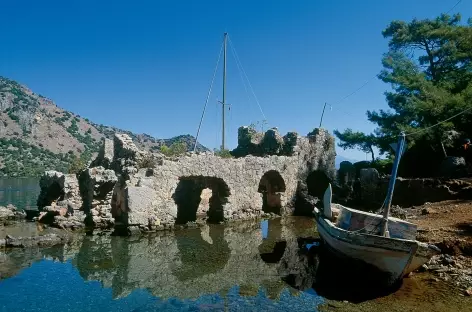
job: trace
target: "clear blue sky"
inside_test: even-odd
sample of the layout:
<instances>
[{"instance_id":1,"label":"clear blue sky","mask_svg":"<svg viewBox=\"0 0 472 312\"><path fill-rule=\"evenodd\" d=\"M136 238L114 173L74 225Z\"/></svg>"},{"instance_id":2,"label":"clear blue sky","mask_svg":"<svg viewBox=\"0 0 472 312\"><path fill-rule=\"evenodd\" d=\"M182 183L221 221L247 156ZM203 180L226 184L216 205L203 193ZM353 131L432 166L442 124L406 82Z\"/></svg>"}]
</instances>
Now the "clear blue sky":
<instances>
[{"instance_id":1,"label":"clear blue sky","mask_svg":"<svg viewBox=\"0 0 472 312\"><path fill-rule=\"evenodd\" d=\"M243 0L239 1L95 1L3 0L0 6L1 43L0 54L0 74L26 84L34 91L51 98L60 106L97 122L163 138L189 133L195 135L224 32L228 32L270 125L277 126L282 133L294 130L304 135L318 126L324 101L334 104L369 80L363 89L326 112L323 126L331 130L349 128L370 132L374 126L366 121L365 110L386 108L383 92L390 87L372 76L381 71L381 55L387 51L387 42L380 33L393 19L432 18L454 7L458 0L314 1ZM233 149L237 143L237 127L263 119L254 99L246 93L232 53L228 50L227 102L233 105L227 116L227 146ZM221 98L221 72L220 68L209 103L199 142L209 147L219 147L221 139L221 108L216 104ZM472 0L463 0L451 13L461 12L465 20L472 15ZM337 150L339 154L353 159L366 159L363 152Z\"/></svg>"}]
</instances>

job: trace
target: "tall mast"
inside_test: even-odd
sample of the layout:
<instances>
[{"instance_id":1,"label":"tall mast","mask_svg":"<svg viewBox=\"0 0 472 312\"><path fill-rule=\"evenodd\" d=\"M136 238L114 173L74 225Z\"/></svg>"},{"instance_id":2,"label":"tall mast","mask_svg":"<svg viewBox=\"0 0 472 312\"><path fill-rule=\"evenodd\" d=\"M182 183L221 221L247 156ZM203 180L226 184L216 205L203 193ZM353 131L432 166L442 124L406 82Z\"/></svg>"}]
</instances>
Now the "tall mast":
<instances>
[{"instance_id":1,"label":"tall mast","mask_svg":"<svg viewBox=\"0 0 472 312\"><path fill-rule=\"evenodd\" d=\"M388 224L388 219L395 185L400 159L402 155L404 149L405 141L405 134L406 133L402 132L399 139L396 150L395 158L390 179L390 181L385 204L383 214L383 218L380 231L381 235L389 237Z\"/></svg>"},{"instance_id":2,"label":"tall mast","mask_svg":"<svg viewBox=\"0 0 472 312\"><path fill-rule=\"evenodd\" d=\"M226 91L226 74L227 54L227 34L225 31L224 36L224 59L223 80L223 85L222 106L222 144L221 149L224 150L225 148L225 107L226 103L225 99Z\"/></svg>"}]
</instances>

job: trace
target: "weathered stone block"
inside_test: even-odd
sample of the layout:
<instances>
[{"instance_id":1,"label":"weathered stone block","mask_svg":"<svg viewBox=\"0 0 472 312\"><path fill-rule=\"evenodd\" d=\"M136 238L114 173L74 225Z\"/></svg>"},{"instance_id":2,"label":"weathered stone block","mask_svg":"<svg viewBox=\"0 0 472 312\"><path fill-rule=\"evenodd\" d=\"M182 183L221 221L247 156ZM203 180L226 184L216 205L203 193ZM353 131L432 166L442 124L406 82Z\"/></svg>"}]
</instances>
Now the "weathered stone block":
<instances>
[{"instance_id":1,"label":"weathered stone block","mask_svg":"<svg viewBox=\"0 0 472 312\"><path fill-rule=\"evenodd\" d=\"M88 223L91 223L96 226L105 228L109 227L114 223L114 219L104 217L111 209L112 192L118 180L117 176L113 170L106 169L100 166L100 167L89 168L82 173L80 177L80 188L83 199L83 209L87 216Z\"/></svg>"},{"instance_id":2,"label":"weathered stone block","mask_svg":"<svg viewBox=\"0 0 472 312\"><path fill-rule=\"evenodd\" d=\"M344 161L340 163L340 169L339 167L337 178L338 178L338 182L342 187L345 186L351 185L355 180L356 176L356 171L354 166L351 162L347 161Z\"/></svg>"},{"instance_id":3,"label":"weathered stone block","mask_svg":"<svg viewBox=\"0 0 472 312\"><path fill-rule=\"evenodd\" d=\"M362 186L365 187L372 185L372 186L376 187L380 181L380 175L378 171L374 168L366 168L360 170L359 178Z\"/></svg>"},{"instance_id":4,"label":"weathered stone block","mask_svg":"<svg viewBox=\"0 0 472 312\"><path fill-rule=\"evenodd\" d=\"M277 155L282 154L284 141L282 137L279 133L276 127L271 129L267 130L264 136L262 143L262 149L266 154L271 155Z\"/></svg>"},{"instance_id":5,"label":"weathered stone block","mask_svg":"<svg viewBox=\"0 0 472 312\"><path fill-rule=\"evenodd\" d=\"M149 225L149 218L153 210L153 203L156 199L157 195L155 190L147 187L127 187L125 190L125 200L127 220L124 221L129 225Z\"/></svg>"},{"instance_id":6,"label":"weathered stone block","mask_svg":"<svg viewBox=\"0 0 472 312\"><path fill-rule=\"evenodd\" d=\"M104 138L101 145L97 156L95 160L91 163L90 167L96 167L100 166L105 168L106 169L110 169L114 158L114 143L111 139Z\"/></svg>"},{"instance_id":7,"label":"weathered stone block","mask_svg":"<svg viewBox=\"0 0 472 312\"><path fill-rule=\"evenodd\" d=\"M283 138L284 143L283 150L283 155L290 156L292 156L295 152L295 147L297 144L298 134L295 132L288 132Z\"/></svg>"}]
</instances>

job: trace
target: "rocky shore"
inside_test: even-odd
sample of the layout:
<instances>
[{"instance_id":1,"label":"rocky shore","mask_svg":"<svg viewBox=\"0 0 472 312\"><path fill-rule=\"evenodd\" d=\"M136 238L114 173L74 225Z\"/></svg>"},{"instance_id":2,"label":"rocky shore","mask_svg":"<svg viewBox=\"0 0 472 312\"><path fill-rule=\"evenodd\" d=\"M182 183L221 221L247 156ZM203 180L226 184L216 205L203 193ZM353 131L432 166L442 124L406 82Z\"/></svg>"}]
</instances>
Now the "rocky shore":
<instances>
[{"instance_id":1,"label":"rocky shore","mask_svg":"<svg viewBox=\"0 0 472 312\"><path fill-rule=\"evenodd\" d=\"M47 231L47 226L39 224L40 223L27 222L27 218L28 214L23 210L18 209L14 206L10 204L5 207L0 205L0 233L5 236L0 237L0 248L20 248L43 247L48 247L65 244L71 239L71 232L56 230L56 229ZM36 231L30 231L33 227L37 229ZM19 236L15 234L21 234Z\"/></svg>"},{"instance_id":2,"label":"rocky shore","mask_svg":"<svg viewBox=\"0 0 472 312\"><path fill-rule=\"evenodd\" d=\"M418 225L418 240L435 244L441 249L442 254L432 258L420 271L426 271L432 273L435 280L445 281L455 287L459 287L464 296L472 296L472 201L464 200L454 200L434 203L425 203L424 205L403 209L395 208L396 212L402 214L410 221Z\"/></svg>"},{"instance_id":3,"label":"rocky shore","mask_svg":"<svg viewBox=\"0 0 472 312\"><path fill-rule=\"evenodd\" d=\"M329 299L327 304L320 309L324 311L335 311L340 309L348 311L373 311L398 300L402 302L406 300L410 306L421 301L420 307L427 307L434 303L438 295L448 288L448 296L439 300L443 306L447 306L447 302L451 301L453 307L464 307L468 301L457 301L459 297L470 301L472 273L472 258L470 252L471 235L467 226L462 223L470 224L472 203L467 202L453 201L425 205L409 208L394 207L393 212L419 225L419 240L435 243L442 249L443 254L434 258L420 270L405 278L401 288L382 297L374 297L358 303L351 303ZM251 233L257 237L258 243L253 244L269 263L277 254L279 240L271 238L269 233L269 245L262 240L258 223L238 222L215 232L216 228L207 233L208 226L200 222L179 225L184 230L141 236L136 236L130 239L113 236L105 232L100 235L87 236L79 232L59 229L43 225L37 222L27 222L16 219L15 223L0 227L0 254L8 255L3 261L9 260L8 267L14 267L17 272L31 261L25 261L23 265L16 268L13 262L31 253L37 253L36 261L43 259L43 254L57 257L54 250L61 250L69 256L75 254L100 255L115 256L122 260L120 248L126 243L135 254L128 254L128 269L134 269L134 260L138 261L142 255L150 252L149 242L158 243L164 248L156 247L152 254L168 253L170 246L167 241L176 241L181 254L193 259L197 255L187 254L187 236L196 231L202 234L197 236L198 241L206 247L201 251L211 258L221 255L221 250L215 251L215 242L224 243L219 237L223 233L247 233L247 226L251 225ZM280 268L277 274L284 277L293 288L310 288L316 269L308 258L299 263L300 252L295 248L281 257ZM103 271L85 272L89 279L102 279L107 286L112 279L108 275L116 274L114 270L108 272L104 266ZM5 268L0 271L1 279L16 274ZM241 241L236 244L228 244L231 249L249 243ZM392 303L392 311L401 311L399 303ZM133 272L140 281L142 271L138 268ZM274 221L280 223L292 222L290 217L284 221L279 218ZM312 235L312 224L303 235ZM80 260L84 267L88 267L87 260ZM286 265L284 261L290 259L291 265ZM306 222L314 221L306 217ZM294 230L301 226L293 225ZM23 227L25 234L20 234ZM134 250L139 245L141 250ZM9 212L8 219L13 216ZM61 247L47 248L59 245ZM299 234L290 234L295 237Z\"/></svg>"},{"instance_id":4,"label":"rocky shore","mask_svg":"<svg viewBox=\"0 0 472 312\"><path fill-rule=\"evenodd\" d=\"M14 237L8 234L4 239L0 239L0 247L13 248L20 248L43 247L49 247L57 245L62 245L69 241L70 236L65 233L62 235L54 234L50 234L40 235L28 237Z\"/></svg>"},{"instance_id":5,"label":"rocky shore","mask_svg":"<svg viewBox=\"0 0 472 312\"><path fill-rule=\"evenodd\" d=\"M5 207L4 206L0 206L0 225L7 225L12 224L20 220L24 220L26 218L26 214L23 210L19 210L14 206L10 204Z\"/></svg>"}]
</instances>

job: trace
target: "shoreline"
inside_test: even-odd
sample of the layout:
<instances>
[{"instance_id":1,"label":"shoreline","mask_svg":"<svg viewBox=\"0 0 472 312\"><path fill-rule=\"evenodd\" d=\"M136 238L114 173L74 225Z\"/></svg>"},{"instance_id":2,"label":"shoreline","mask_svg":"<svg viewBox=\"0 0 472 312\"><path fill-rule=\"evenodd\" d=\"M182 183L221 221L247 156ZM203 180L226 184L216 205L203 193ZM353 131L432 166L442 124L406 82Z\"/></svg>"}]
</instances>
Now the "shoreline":
<instances>
[{"instance_id":1,"label":"shoreline","mask_svg":"<svg viewBox=\"0 0 472 312\"><path fill-rule=\"evenodd\" d=\"M467 302L472 308L472 293L468 294L472 286L472 256L471 252L472 240L472 233L465 224L472 224L472 201L460 201L455 200L435 203L409 208L394 208L399 211L410 221L418 225L418 240L436 244L440 247L443 253L435 257L421 269L404 278L402 285L399 289L386 295L356 303L345 302L326 299L327 303L320 307L320 311L332 311L342 309L348 311L372 311L372 307L380 307L393 304L392 311L396 311L395 301L401 299L411 303L415 301L420 303L423 295L430 301L420 304L420 306L433 304L437 306L433 299L442 296L439 305L448 306L445 302L452 302L452 307L465 307L461 301ZM82 239L86 234L83 230L71 231L45 226L35 222L17 221L10 225L0 226L1 240L7 235L22 237L32 244L18 244L12 247L24 247L22 248L8 248L9 251L14 250L19 253L27 252L27 247L42 248L67 244L76 239ZM56 235L63 239L45 239L45 245L29 238L33 236L47 236ZM230 228L241 223L257 222L253 220L249 222L243 221L221 225ZM143 234L142 237L150 236L173 235L167 232L150 234ZM2 277L7 278L16 275L3 272ZM101 231L102 235L112 235L111 231ZM293 217L282 217L283 223ZM8 251L4 247L0 247L1 253Z\"/></svg>"}]
</instances>

